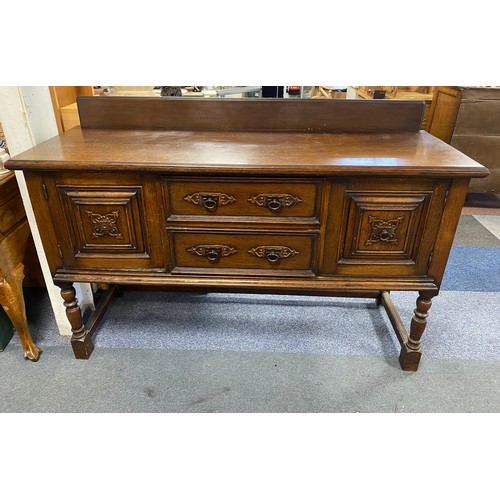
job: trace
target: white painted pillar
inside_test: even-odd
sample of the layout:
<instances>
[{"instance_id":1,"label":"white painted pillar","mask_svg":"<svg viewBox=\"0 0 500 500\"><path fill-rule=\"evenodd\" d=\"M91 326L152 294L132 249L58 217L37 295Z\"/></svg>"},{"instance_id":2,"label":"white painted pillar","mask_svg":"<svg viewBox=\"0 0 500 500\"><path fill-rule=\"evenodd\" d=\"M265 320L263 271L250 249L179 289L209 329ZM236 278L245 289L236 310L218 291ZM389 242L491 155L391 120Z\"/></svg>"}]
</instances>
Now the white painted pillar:
<instances>
[{"instance_id":1,"label":"white painted pillar","mask_svg":"<svg viewBox=\"0 0 500 500\"><path fill-rule=\"evenodd\" d=\"M39 143L55 136L58 132L48 87L0 87L0 118L11 157L17 155ZM61 335L71 335L71 328L66 316L59 288L54 285L52 279L47 260L44 252L30 199L28 193L23 171L15 171L28 220L43 274L57 326ZM94 308L92 290L89 284L74 284L82 310L88 307Z\"/></svg>"}]
</instances>

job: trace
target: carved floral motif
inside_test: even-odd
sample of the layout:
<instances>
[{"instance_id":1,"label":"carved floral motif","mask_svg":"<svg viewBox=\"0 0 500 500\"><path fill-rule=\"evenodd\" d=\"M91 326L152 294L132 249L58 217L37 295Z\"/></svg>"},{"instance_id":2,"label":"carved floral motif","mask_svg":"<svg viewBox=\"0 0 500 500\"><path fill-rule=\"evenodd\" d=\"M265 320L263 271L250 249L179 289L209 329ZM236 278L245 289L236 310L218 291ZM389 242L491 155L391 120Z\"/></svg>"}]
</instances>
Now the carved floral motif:
<instances>
[{"instance_id":1,"label":"carved floral motif","mask_svg":"<svg viewBox=\"0 0 500 500\"><path fill-rule=\"evenodd\" d=\"M394 219L385 220L369 215L368 217L368 221L371 226L371 233L365 244L368 246L373 244L384 243L394 245L398 244L398 240L396 230L400 223L404 220L404 216L399 216Z\"/></svg>"},{"instance_id":2,"label":"carved floral motif","mask_svg":"<svg viewBox=\"0 0 500 500\"><path fill-rule=\"evenodd\" d=\"M92 232L92 240L104 236L110 236L119 239L123 239L123 236L117 225L117 220L120 214L118 210L113 211L104 215L87 210L86 213L94 225Z\"/></svg>"}]
</instances>

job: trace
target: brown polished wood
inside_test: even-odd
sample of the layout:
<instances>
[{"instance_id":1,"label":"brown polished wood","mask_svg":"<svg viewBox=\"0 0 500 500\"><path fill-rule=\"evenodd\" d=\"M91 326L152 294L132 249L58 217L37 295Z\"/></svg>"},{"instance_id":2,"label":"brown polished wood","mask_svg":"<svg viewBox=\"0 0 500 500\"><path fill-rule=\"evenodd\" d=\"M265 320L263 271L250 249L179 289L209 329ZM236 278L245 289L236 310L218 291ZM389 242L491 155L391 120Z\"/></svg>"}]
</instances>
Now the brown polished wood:
<instances>
[{"instance_id":1,"label":"brown polished wood","mask_svg":"<svg viewBox=\"0 0 500 500\"><path fill-rule=\"evenodd\" d=\"M77 357L87 358L93 348L91 338L97 319L84 323L70 283L76 281L164 288L174 290L309 294L314 295L372 297L385 306L401 345L400 363L404 370L416 370L421 356L420 342L432 296L438 293L470 178L488 176L488 169L419 128L423 106L396 101L343 101L340 107L333 101L253 100L210 100L107 98L80 99L83 128L75 128L10 160L7 166L24 170L54 280L61 286L74 334L72 342ZM405 330L388 294L390 290L412 290L420 293L409 333Z\"/></svg>"},{"instance_id":2,"label":"brown polished wood","mask_svg":"<svg viewBox=\"0 0 500 500\"><path fill-rule=\"evenodd\" d=\"M32 340L27 321L25 303L23 293L23 283L25 275L25 268L23 262L30 232L14 173L0 175L0 303L9 317L19 337L25 358L35 362L39 359L41 351Z\"/></svg>"},{"instance_id":3,"label":"brown polished wood","mask_svg":"<svg viewBox=\"0 0 500 500\"><path fill-rule=\"evenodd\" d=\"M488 171L477 162L425 132L357 133L246 132L242 131L224 132L199 132L147 130L94 130L75 127L9 160L9 167L37 171L60 169L64 172L110 172L131 173L144 172L186 174L195 174L202 177L225 174L308 177L312 176L381 175L413 177L444 177L448 176L469 178L484 175ZM378 105L379 101L352 101ZM326 103L331 101L313 101Z\"/></svg>"},{"instance_id":4,"label":"brown polished wood","mask_svg":"<svg viewBox=\"0 0 500 500\"><path fill-rule=\"evenodd\" d=\"M66 283L59 285L61 288L61 296L64 302L63 303L66 309L66 315L71 326L72 334L71 342L76 359L88 359L94 348L92 341L92 336L88 334L83 322L81 310L76 297L76 291L72 283Z\"/></svg>"},{"instance_id":5,"label":"brown polished wood","mask_svg":"<svg viewBox=\"0 0 500 500\"><path fill-rule=\"evenodd\" d=\"M141 98L141 112L137 114L137 106L126 97L118 97L99 99L88 97L79 97L77 101L82 128L163 129L182 131L233 131L237 130L256 131L348 132L361 131L416 131L420 129L424 103L416 101L402 101L396 104L386 101L375 108L362 101L352 101L334 100L326 102L314 100L306 101L287 99L235 99L215 98L207 99L147 97Z\"/></svg>"},{"instance_id":6,"label":"brown polished wood","mask_svg":"<svg viewBox=\"0 0 500 500\"><path fill-rule=\"evenodd\" d=\"M410 334L406 329L388 292L383 292L377 299L377 304L384 306L401 346L401 352L399 357L400 365L404 371L417 371L422 353L421 348L421 337L425 328L429 310L432 304L431 299L438 292L420 292L411 322Z\"/></svg>"}]
</instances>

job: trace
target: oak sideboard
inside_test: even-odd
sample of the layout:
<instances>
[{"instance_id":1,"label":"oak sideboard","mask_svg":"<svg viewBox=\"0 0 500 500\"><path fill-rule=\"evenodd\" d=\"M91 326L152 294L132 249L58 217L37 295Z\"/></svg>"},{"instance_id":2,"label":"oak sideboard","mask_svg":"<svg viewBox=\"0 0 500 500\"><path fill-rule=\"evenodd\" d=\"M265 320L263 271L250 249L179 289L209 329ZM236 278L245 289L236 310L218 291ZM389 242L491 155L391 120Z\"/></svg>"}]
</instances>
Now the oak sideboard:
<instances>
[{"instance_id":1,"label":"oak sideboard","mask_svg":"<svg viewBox=\"0 0 500 500\"><path fill-rule=\"evenodd\" d=\"M82 97L78 99L81 127L74 128L11 159L6 168L23 170L55 284L59 285L73 333L71 342L76 358L88 358L93 350L92 335L118 285L143 285L185 291L303 294L373 298L385 308L401 345L400 363L403 370L416 371L421 357L421 339L434 295L438 294L470 179L488 175L488 169L421 129L424 102L344 100L140 98L112 97ZM83 322L73 285L75 281L107 284L110 288L88 321ZM392 290L418 291L414 316L406 329L389 295Z\"/></svg>"}]
</instances>

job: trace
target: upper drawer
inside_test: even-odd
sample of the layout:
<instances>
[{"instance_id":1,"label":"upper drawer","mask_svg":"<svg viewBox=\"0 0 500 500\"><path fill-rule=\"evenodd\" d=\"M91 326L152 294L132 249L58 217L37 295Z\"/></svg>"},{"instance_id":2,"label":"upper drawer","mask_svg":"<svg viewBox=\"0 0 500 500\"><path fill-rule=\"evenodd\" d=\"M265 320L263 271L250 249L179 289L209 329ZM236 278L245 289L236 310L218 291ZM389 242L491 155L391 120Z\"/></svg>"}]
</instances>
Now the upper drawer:
<instances>
[{"instance_id":1,"label":"upper drawer","mask_svg":"<svg viewBox=\"0 0 500 500\"><path fill-rule=\"evenodd\" d=\"M272 218L283 217L293 217L308 218L319 221L321 191L323 184L323 179L276 179L234 178L220 179L195 177L197 178L165 178L164 181L169 218L173 216L235 216Z\"/></svg>"}]
</instances>

